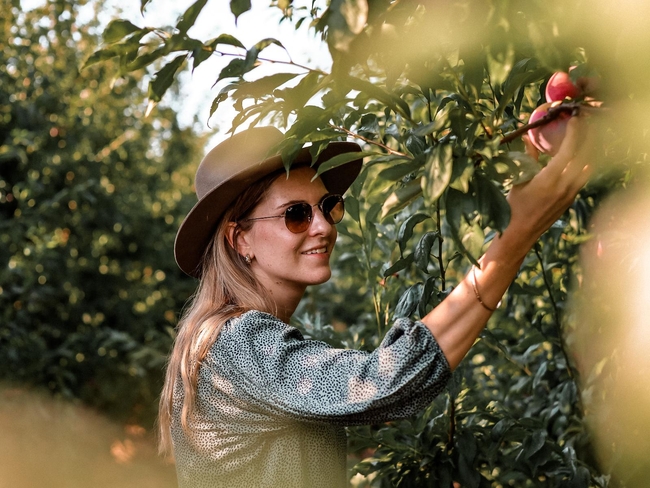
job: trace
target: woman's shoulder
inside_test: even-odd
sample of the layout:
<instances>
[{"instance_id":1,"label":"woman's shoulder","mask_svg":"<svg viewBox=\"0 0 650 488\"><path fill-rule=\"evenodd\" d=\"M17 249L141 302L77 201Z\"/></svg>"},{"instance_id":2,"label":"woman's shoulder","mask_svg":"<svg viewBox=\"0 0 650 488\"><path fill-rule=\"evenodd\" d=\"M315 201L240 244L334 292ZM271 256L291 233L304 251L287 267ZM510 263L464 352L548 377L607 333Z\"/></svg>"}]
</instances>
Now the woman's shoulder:
<instances>
[{"instance_id":1,"label":"woman's shoulder","mask_svg":"<svg viewBox=\"0 0 650 488\"><path fill-rule=\"evenodd\" d=\"M277 317L269 313L257 310L249 310L235 317L230 318L224 325L221 332L222 336L249 336L275 334L287 335L302 339L302 336L297 329L287 324Z\"/></svg>"},{"instance_id":2,"label":"woman's shoulder","mask_svg":"<svg viewBox=\"0 0 650 488\"><path fill-rule=\"evenodd\" d=\"M249 310L239 315L232 317L226 321L222 329L227 332L232 332L238 329L259 326L287 326L279 318L269 313L258 310Z\"/></svg>"},{"instance_id":3,"label":"woman's shoulder","mask_svg":"<svg viewBox=\"0 0 650 488\"><path fill-rule=\"evenodd\" d=\"M207 362L222 361L227 357L235 361L251 356L259 355L265 351L276 350L290 344L302 343L304 338L299 330L287 324L274 315L258 310L250 310L229 319L224 323L217 338L210 348L206 357Z\"/></svg>"}]
</instances>

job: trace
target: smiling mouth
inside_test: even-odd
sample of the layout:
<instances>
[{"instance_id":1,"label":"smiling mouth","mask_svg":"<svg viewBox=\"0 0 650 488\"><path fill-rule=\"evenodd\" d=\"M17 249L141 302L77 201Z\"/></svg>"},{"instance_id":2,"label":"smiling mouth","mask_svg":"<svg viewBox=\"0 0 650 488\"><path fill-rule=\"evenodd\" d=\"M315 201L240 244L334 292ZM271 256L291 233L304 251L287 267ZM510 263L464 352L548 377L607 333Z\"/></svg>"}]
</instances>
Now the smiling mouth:
<instances>
[{"instance_id":1,"label":"smiling mouth","mask_svg":"<svg viewBox=\"0 0 650 488\"><path fill-rule=\"evenodd\" d=\"M311 254L322 254L327 253L327 247L324 247L320 248L307 251L302 254L310 255Z\"/></svg>"}]
</instances>

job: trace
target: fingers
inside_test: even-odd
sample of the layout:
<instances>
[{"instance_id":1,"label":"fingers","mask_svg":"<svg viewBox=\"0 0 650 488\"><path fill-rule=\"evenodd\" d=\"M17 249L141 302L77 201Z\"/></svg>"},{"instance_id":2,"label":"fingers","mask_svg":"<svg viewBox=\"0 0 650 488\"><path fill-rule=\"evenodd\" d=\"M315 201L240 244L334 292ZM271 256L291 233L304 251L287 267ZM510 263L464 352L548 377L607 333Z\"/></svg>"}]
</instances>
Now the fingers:
<instances>
[{"instance_id":1,"label":"fingers","mask_svg":"<svg viewBox=\"0 0 650 488\"><path fill-rule=\"evenodd\" d=\"M584 128L586 133L585 137L580 143L580 147L575 155L567 165L563 173L562 178L566 180L576 192L586 184L592 172L591 162L594 156L594 149L597 145L596 136L595 131L589 129L586 123Z\"/></svg>"},{"instance_id":2,"label":"fingers","mask_svg":"<svg viewBox=\"0 0 650 488\"><path fill-rule=\"evenodd\" d=\"M555 156L550 161L546 168L547 172L558 178L562 175L566 167L573 158L578 147L578 142L583 123L579 116L573 116L568 121L565 135L560 148Z\"/></svg>"},{"instance_id":3,"label":"fingers","mask_svg":"<svg viewBox=\"0 0 650 488\"><path fill-rule=\"evenodd\" d=\"M533 144L530 139L528 135L523 135L522 138L523 141L525 146L525 153L530 156L537 161L539 160L539 151Z\"/></svg>"}]
</instances>

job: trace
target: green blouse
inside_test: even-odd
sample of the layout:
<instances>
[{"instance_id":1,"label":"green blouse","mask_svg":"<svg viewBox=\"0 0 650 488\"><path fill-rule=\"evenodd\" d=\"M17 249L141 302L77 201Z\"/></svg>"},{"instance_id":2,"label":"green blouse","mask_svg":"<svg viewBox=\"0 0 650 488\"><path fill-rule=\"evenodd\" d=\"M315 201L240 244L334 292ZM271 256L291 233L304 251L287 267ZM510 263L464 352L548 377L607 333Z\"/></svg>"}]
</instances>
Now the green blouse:
<instances>
[{"instance_id":1,"label":"green blouse","mask_svg":"<svg viewBox=\"0 0 650 488\"><path fill-rule=\"evenodd\" d=\"M328 488L347 486L345 425L375 424L410 416L428 405L444 388L451 374L447 361L429 330L420 322L399 318L373 353L354 350L336 349L323 342L304 339L299 330L266 313L251 311L227 322L200 367L197 389L196 409L190 417L190 435L179 426L183 393L181 381L176 384L172 430L179 488L217 487Z\"/></svg>"}]
</instances>

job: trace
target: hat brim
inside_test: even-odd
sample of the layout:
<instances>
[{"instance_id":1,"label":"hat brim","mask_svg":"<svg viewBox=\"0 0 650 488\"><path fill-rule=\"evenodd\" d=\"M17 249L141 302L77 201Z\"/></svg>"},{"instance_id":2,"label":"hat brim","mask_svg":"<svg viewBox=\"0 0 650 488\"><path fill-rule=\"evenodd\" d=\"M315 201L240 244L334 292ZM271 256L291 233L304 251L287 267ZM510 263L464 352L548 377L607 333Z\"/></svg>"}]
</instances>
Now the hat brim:
<instances>
[{"instance_id":1,"label":"hat brim","mask_svg":"<svg viewBox=\"0 0 650 488\"><path fill-rule=\"evenodd\" d=\"M282 157L278 155L268 158L253 166L245 168L202 197L189 212L182 223L176 236L174 247L175 259L181 270L192 277L200 278L202 257L211 240L223 214L241 192L263 177L283 168ZM342 194L350 187L360 172L362 165L362 157L327 171L320 176L328 192ZM317 160L312 166L316 168L338 154L362 151L358 144L350 142L330 142L326 148L320 153ZM308 148L302 148L295 157L293 164L311 162L311 155Z\"/></svg>"}]
</instances>

